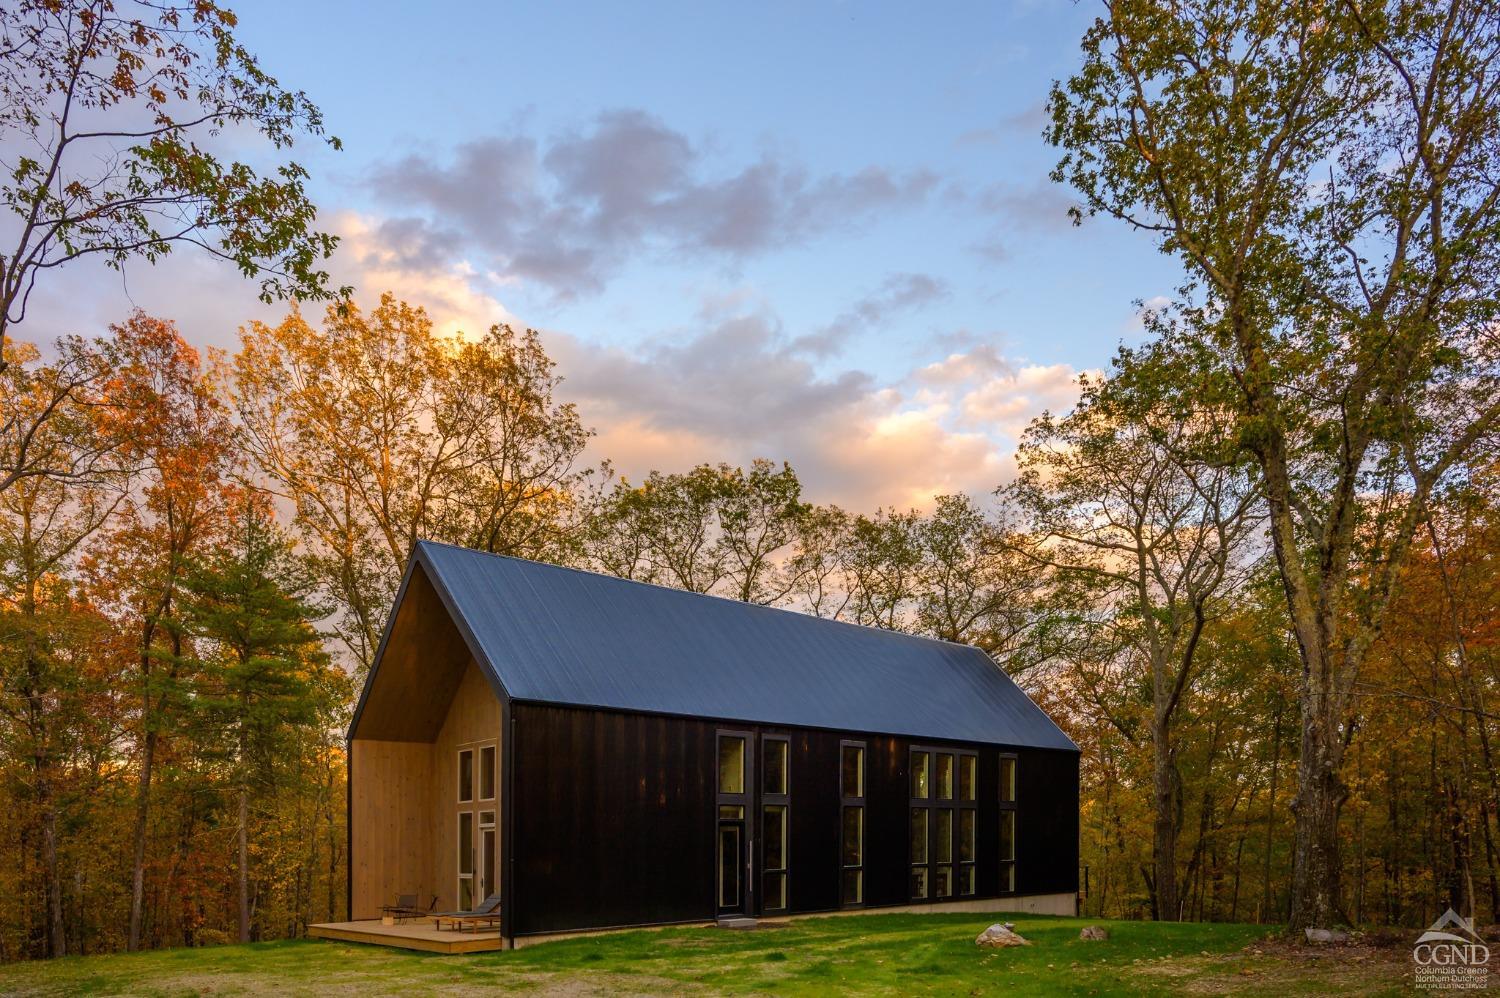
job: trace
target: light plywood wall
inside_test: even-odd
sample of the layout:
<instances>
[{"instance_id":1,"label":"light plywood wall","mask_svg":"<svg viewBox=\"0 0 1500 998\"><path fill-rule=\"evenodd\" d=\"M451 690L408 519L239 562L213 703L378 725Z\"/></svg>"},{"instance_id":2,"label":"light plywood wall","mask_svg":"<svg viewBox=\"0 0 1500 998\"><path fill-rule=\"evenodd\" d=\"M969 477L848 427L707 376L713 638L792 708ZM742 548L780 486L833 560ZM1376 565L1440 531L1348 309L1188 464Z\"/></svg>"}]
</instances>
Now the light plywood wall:
<instances>
[{"instance_id":1,"label":"light plywood wall","mask_svg":"<svg viewBox=\"0 0 1500 998\"><path fill-rule=\"evenodd\" d=\"M438 895L438 911L457 908L457 751L463 747L475 747L476 795L478 790L479 745L496 745L495 800L467 805L477 810L495 810L499 832L499 765L500 703L475 661L467 660L434 742L355 739L351 744L353 775L351 802L351 919L379 918L379 906L392 903L397 893L418 891L424 908L431 895Z\"/></svg>"},{"instance_id":2,"label":"light plywood wall","mask_svg":"<svg viewBox=\"0 0 1500 998\"><path fill-rule=\"evenodd\" d=\"M457 783L458 749L466 747L475 747L476 797L478 793L479 745L487 743L496 745L495 801L464 805L475 810L495 810L499 837L500 703L476 663L469 660L434 746L433 768L435 851L434 860L438 883L433 889L440 897L440 907L451 910L457 906L457 851L458 819Z\"/></svg>"},{"instance_id":3,"label":"light plywood wall","mask_svg":"<svg viewBox=\"0 0 1500 998\"><path fill-rule=\"evenodd\" d=\"M433 809L432 784L433 746L428 743L356 739L351 744L353 779L350 805L351 919L378 918L380 905L393 903L395 893L417 891L425 895L437 892L433 880Z\"/></svg>"}]
</instances>

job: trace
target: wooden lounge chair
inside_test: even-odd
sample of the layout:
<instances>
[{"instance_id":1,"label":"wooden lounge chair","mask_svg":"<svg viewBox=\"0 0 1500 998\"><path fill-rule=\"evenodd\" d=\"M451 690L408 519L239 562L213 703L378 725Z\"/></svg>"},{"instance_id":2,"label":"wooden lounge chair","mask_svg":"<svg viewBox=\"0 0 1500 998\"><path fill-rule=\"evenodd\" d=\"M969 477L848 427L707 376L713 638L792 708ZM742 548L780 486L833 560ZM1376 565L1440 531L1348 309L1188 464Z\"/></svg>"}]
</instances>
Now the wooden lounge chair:
<instances>
[{"instance_id":1,"label":"wooden lounge chair","mask_svg":"<svg viewBox=\"0 0 1500 998\"><path fill-rule=\"evenodd\" d=\"M431 913L436 906L438 899L436 895L432 895L429 904L425 910L419 907L419 894L398 894L395 905L381 906L382 920L389 919L393 922L398 922L404 919L413 919L423 917Z\"/></svg>"},{"instance_id":2,"label":"wooden lounge chair","mask_svg":"<svg viewBox=\"0 0 1500 998\"><path fill-rule=\"evenodd\" d=\"M443 930L445 922L450 923L449 927L458 931L464 931L465 924L476 930L482 926L492 926L500 921L500 895L496 893L489 896L471 910L436 913L431 915L438 930Z\"/></svg>"}]
</instances>

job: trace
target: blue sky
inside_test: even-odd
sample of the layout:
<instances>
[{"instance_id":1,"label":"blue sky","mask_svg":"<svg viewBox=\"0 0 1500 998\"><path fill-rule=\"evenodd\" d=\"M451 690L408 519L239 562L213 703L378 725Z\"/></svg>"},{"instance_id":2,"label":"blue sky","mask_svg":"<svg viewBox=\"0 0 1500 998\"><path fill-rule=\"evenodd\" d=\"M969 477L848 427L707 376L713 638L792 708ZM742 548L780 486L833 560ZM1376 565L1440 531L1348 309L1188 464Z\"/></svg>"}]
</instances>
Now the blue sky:
<instances>
[{"instance_id":1,"label":"blue sky","mask_svg":"<svg viewBox=\"0 0 1500 998\"><path fill-rule=\"evenodd\" d=\"M1136 335L1133 301L1170 293L1176 270L1144 237L1103 219L1073 229L1064 214L1071 195L1046 180L1056 154L1039 137L1048 85L1071 70L1092 5L1049 0L963 4L485 4L468 7L262 1L239 6L241 39L284 84L303 89L321 106L343 153L300 147L324 221L346 238L336 269L367 301L386 288L426 305L446 328L476 329L501 319L541 328L585 416L601 433L594 450L632 475L706 460L790 457L816 496L856 506L923 504L934 491L985 492L1007 474L1018 428L1041 408L1065 404L1075 372L1104 365L1119 341ZM130 302L179 320L191 339L229 346L238 323L267 312L208 263L177 261L160 274L130 274ZM86 322L120 313L119 287L91 281Z\"/></svg>"}]
</instances>

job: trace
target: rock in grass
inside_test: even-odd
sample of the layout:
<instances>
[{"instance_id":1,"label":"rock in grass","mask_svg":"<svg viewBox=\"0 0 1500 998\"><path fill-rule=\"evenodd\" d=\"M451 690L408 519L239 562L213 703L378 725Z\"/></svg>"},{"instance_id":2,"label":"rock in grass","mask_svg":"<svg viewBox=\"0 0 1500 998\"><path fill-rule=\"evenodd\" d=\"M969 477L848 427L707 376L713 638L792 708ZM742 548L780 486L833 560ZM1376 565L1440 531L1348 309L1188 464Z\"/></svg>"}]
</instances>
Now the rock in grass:
<instances>
[{"instance_id":1,"label":"rock in grass","mask_svg":"<svg viewBox=\"0 0 1500 998\"><path fill-rule=\"evenodd\" d=\"M976 945L982 948L1001 948L1030 945L1029 941L1013 931L1011 927L997 923L984 930L975 940Z\"/></svg>"},{"instance_id":2,"label":"rock in grass","mask_svg":"<svg viewBox=\"0 0 1500 998\"><path fill-rule=\"evenodd\" d=\"M1349 938L1348 933L1338 930L1333 930L1321 928L1307 928L1304 933L1308 942L1318 944L1343 943L1347 942Z\"/></svg>"},{"instance_id":3,"label":"rock in grass","mask_svg":"<svg viewBox=\"0 0 1500 998\"><path fill-rule=\"evenodd\" d=\"M1104 941L1109 938L1109 934L1107 930L1100 926L1090 925L1084 927L1080 933L1080 939L1086 941Z\"/></svg>"}]
</instances>

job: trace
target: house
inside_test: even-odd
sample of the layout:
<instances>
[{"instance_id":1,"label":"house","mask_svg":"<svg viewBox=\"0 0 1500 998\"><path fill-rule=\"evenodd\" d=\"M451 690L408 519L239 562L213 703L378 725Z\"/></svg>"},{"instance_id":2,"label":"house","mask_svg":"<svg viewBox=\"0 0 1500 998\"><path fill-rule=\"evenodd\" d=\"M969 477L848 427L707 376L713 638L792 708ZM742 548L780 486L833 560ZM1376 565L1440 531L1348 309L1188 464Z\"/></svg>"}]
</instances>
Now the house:
<instances>
[{"instance_id":1,"label":"house","mask_svg":"<svg viewBox=\"0 0 1500 998\"><path fill-rule=\"evenodd\" d=\"M349 910L351 919L374 919L399 891L437 895L439 908L464 908L498 890L502 900L501 946L577 930L870 909L1003 910L1075 914L1078 879L1078 748L985 654L974 648L424 541L416 546L349 730Z\"/></svg>"}]
</instances>

